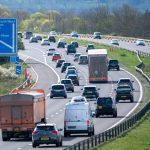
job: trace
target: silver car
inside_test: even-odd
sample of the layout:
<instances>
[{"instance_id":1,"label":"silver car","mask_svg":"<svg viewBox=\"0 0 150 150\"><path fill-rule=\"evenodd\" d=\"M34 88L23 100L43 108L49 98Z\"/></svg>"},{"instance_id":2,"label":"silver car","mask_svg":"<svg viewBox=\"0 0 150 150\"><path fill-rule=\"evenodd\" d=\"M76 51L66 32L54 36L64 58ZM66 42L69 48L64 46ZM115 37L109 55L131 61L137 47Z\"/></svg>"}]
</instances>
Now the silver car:
<instances>
[{"instance_id":1,"label":"silver car","mask_svg":"<svg viewBox=\"0 0 150 150\"><path fill-rule=\"evenodd\" d=\"M37 125L32 133L32 147L34 148L40 145L41 144L56 144L56 147L62 146L62 135L60 131L62 131L62 129L58 129L56 126L56 124L52 123L51 124L47 123L48 124L37 124Z\"/></svg>"}]
</instances>

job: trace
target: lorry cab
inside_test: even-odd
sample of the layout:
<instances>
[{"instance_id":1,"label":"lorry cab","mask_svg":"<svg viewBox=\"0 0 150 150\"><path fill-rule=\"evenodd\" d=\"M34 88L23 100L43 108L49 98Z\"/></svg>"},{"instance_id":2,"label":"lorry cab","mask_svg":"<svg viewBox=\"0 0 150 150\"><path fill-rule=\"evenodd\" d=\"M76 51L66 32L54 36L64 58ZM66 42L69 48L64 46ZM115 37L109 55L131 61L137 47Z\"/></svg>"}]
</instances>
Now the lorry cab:
<instances>
[{"instance_id":1,"label":"lorry cab","mask_svg":"<svg viewBox=\"0 0 150 150\"><path fill-rule=\"evenodd\" d=\"M64 137L66 137L70 135L71 134L75 134L86 133L90 136L94 135L94 125L93 121L91 108L89 103L84 99L86 98L81 96L77 96L72 98L74 99L72 100L66 104L65 108L64 125ZM85 100L82 100L83 99Z\"/></svg>"}]
</instances>

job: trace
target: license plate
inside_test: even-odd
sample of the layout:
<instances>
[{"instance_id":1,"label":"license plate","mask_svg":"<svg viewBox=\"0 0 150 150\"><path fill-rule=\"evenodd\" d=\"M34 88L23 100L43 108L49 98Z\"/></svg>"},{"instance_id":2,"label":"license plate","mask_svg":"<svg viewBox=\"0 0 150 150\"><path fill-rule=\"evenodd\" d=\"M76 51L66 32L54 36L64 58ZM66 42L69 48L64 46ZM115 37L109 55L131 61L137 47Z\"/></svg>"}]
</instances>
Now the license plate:
<instances>
[{"instance_id":1,"label":"license plate","mask_svg":"<svg viewBox=\"0 0 150 150\"><path fill-rule=\"evenodd\" d=\"M122 98L126 98L126 96L121 96Z\"/></svg>"},{"instance_id":2,"label":"license plate","mask_svg":"<svg viewBox=\"0 0 150 150\"><path fill-rule=\"evenodd\" d=\"M76 126L68 126L68 128L72 129L76 128Z\"/></svg>"},{"instance_id":3,"label":"license plate","mask_svg":"<svg viewBox=\"0 0 150 150\"><path fill-rule=\"evenodd\" d=\"M98 106L99 109L102 109L102 106Z\"/></svg>"},{"instance_id":4,"label":"license plate","mask_svg":"<svg viewBox=\"0 0 150 150\"><path fill-rule=\"evenodd\" d=\"M90 92L92 91L88 92L90 94L93 92Z\"/></svg>"},{"instance_id":5,"label":"license plate","mask_svg":"<svg viewBox=\"0 0 150 150\"><path fill-rule=\"evenodd\" d=\"M49 138L48 137L45 137L41 138L41 140L49 140Z\"/></svg>"}]
</instances>

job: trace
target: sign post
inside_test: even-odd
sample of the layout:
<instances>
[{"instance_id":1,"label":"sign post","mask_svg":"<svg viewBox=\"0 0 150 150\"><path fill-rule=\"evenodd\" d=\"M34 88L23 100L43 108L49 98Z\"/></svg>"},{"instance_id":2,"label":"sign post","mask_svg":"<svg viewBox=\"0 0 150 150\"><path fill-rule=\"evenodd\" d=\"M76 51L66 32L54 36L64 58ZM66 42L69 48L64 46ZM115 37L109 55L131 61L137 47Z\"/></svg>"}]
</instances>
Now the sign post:
<instances>
[{"instance_id":1,"label":"sign post","mask_svg":"<svg viewBox=\"0 0 150 150\"><path fill-rule=\"evenodd\" d=\"M0 19L0 56L8 56L17 55L17 23L16 19Z\"/></svg>"}]
</instances>

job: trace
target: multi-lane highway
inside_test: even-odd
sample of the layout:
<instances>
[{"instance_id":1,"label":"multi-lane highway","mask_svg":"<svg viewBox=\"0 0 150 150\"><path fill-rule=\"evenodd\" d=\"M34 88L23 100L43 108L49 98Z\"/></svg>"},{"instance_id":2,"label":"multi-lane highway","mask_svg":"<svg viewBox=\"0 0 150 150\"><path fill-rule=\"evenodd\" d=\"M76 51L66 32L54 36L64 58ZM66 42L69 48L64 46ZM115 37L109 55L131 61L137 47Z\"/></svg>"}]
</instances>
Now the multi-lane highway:
<instances>
[{"instance_id":1,"label":"multi-lane highway","mask_svg":"<svg viewBox=\"0 0 150 150\"><path fill-rule=\"evenodd\" d=\"M31 65L36 73L37 81L34 88L44 88L46 95L46 109L47 121L57 123L58 127L63 128L64 122L64 109L65 105L73 96L81 94L81 89L83 85L88 85L88 70L87 65L80 65L76 62L73 61L73 55L66 55L65 49L61 48L56 51L61 53L62 57L67 61L72 63L78 69L80 80L80 86L75 86L75 93L68 93L68 99L59 98L51 99L49 97L49 88L51 84L59 82L63 78L65 77L65 74L60 72L60 68L56 68L56 63L51 61L51 56L47 56L47 50L50 46L41 46L40 43L31 43L30 44L28 40L24 40L26 50L19 52L20 57L26 61L30 65ZM124 119L133 112L133 111L138 105L141 99L142 95L142 89L141 85L136 77L135 77L125 70L119 71L109 71L108 75L109 75L109 83L94 84L100 89L100 96L114 96L115 92L114 91L117 82L119 78L124 77L128 77L135 81L133 84L135 89L134 93L135 103L125 102L121 102L117 104L118 114L118 118L106 117L98 118L94 118L95 130L95 134L102 132L118 123ZM31 141L17 140L15 139L11 141L3 142L0 134L0 149L11 150L28 150L32 149ZM87 135L74 135L70 137L63 138L63 147L57 148L55 146L47 145L38 146L41 150L44 146L44 149L62 149L67 146L72 145L88 137ZM84 54L86 53L84 47L78 47L77 51ZM95 108L95 101L90 101L93 111ZM55 47L57 45L52 43L50 47Z\"/></svg>"}]
</instances>

